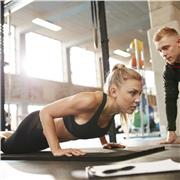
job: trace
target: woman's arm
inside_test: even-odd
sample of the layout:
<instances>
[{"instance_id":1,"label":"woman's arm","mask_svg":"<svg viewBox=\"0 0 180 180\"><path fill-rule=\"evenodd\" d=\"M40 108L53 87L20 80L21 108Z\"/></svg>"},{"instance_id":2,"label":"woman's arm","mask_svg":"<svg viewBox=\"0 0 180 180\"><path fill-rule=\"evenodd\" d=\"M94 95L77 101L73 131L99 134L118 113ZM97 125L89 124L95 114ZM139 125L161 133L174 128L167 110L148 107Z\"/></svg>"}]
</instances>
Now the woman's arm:
<instances>
[{"instance_id":1,"label":"woman's arm","mask_svg":"<svg viewBox=\"0 0 180 180\"><path fill-rule=\"evenodd\" d=\"M117 148L125 148L125 146L120 144L114 143L108 143L108 142L105 137L104 135L103 137L101 137L99 138L102 145L104 149L108 149Z\"/></svg>"},{"instance_id":2,"label":"woman's arm","mask_svg":"<svg viewBox=\"0 0 180 180\"><path fill-rule=\"evenodd\" d=\"M90 97L87 93L80 93L77 95L73 96L59 100L44 107L40 112L40 117L43 129L43 132L46 138L53 155L58 156L65 155L69 156L76 155L83 155L85 154L81 151L77 149L61 149L59 142L59 138L57 137L54 119L55 118L61 117L69 115L76 115L86 110L92 106L91 103L92 99L91 95Z\"/></svg>"},{"instance_id":3,"label":"woman's arm","mask_svg":"<svg viewBox=\"0 0 180 180\"><path fill-rule=\"evenodd\" d=\"M106 139L105 136L103 136L99 138L102 145L103 147L105 144L109 144L108 143Z\"/></svg>"},{"instance_id":4,"label":"woman's arm","mask_svg":"<svg viewBox=\"0 0 180 180\"><path fill-rule=\"evenodd\" d=\"M40 117L43 129L43 132L46 138L50 148L54 156L59 155L63 155L63 152L61 152L61 149L58 138L56 134L55 126L53 118L49 113L47 109L42 109L40 112Z\"/></svg>"}]
</instances>

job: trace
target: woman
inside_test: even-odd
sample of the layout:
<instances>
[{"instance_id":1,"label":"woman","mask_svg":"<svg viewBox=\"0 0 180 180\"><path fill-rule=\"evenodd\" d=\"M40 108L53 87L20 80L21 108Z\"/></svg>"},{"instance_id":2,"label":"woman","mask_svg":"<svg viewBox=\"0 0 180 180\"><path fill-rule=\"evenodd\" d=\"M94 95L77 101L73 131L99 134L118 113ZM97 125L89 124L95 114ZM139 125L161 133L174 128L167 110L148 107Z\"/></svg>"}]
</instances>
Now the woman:
<instances>
[{"instance_id":1,"label":"woman","mask_svg":"<svg viewBox=\"0 0 180 180\"><path fill-rule=\"evenodd\" d=\"M123 114L132 114L139 102L142 89L142 77L134 70L127 68L123 65L117 63L112 70L107 79L106 86L107 88L106 93L102 91L90 92L82 92L72 96L61 99L46 106L40 111L37 111L30 114L25 118L14 133L9 137L2 138L1 143L1 150L5 153L22 153L35 152L50 147L51 151L54 156L60 156L64 155L69 156L78 156L86 154L79 149L74 149L70 148L66 149L62 149L59 142L64 142L70 140L81 139L85 139L99 137L100 141L104 148L115 148L124 147L122 144L108 143L105 137L105 135L108 131L115 115L120 113Z\"/></svg>"}]
</instances>

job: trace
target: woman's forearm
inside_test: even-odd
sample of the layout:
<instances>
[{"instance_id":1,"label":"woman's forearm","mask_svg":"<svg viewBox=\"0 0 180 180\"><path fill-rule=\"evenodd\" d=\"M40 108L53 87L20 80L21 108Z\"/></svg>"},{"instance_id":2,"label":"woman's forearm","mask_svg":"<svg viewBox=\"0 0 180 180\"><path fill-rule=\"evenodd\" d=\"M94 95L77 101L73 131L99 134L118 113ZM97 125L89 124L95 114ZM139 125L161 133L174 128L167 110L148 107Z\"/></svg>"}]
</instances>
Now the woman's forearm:
<instances>
[{"instance_id":1,"label":"woman's forearm","mask_svg":"<svg viewBox=\"0 0 180 180\"><path fill-rule=\"evenodd\" d=\"M99 138L102 145L108 144L107 140L106 140L105 136L103 136Z\"/></svg>"},{"instance_id":2,"label":"woman's forearm","mask_svg":"<svg viewBox=\"0 0 180 180\"><path fill-rule=\"evenodd\" d=\"M52 153L58 151L60 149L61 149L59 144L59 140L56 134L56 131L54 121L52 117L45 111L47 110L41 110L40 113L40 119L42 124L43 130L43 132L46 138L50 148L52 152Z\"/></svg>"}]
</instances>

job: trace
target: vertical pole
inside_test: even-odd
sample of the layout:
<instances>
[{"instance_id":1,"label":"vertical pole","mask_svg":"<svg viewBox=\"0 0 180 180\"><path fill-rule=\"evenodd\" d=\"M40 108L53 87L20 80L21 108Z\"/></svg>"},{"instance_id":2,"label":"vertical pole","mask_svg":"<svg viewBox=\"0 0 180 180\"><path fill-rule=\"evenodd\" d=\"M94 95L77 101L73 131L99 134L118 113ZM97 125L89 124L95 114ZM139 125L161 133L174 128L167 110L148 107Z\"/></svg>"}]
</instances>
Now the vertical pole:
<instances>
[{"instance_id":1,"label":"vertical pole","mask_svg":"<svg viewBox=\"0 0 180 180\"><path fill-rule=\"evenodd\" d=\"M1 5L1 9L0 13L1 15L0 20L1 18L0 27L0 115L1 131L5 130L5 117L4 108L5 98L4 81L4 1L0 1Z\"/></svg>"},{"instance_id":2,"label":"vertical pole","mask_svg":"<svg viewBox=\"0 0 180 180\"><path fill-rule=\"evenodd\" d=\"M104 75L104 78L105 80L109 72L109 50L108 41L109 43L107 32L106 18L105 7L105 2L103 1L98 1L98 14L100 30L101 43L102 55ZM111 142L116 142L116 136L115 123L114 120L109 131L110 141Z\"/></svg>"},{"instance_id":3,"label":"vertical pole","mask_svg":"<svg viewBox=\"0 0 180 180\"><path fill-rule=\"evenodd\" d=\"M136 39L134 39L135 53L136 60L137 66L137 68L138 72L142 75L140 71L140 56L139 52L140 54L138 46L138 40ZM141 131L143 137L144 135L144 121L143 106L143 100L141 95L141 97L139 107L140 108L140 112L141 126Z\"/></svg>"},{"instance_id":4,"label":"vertical pole","mask_svg":"<svg viewBox=\"0 0 180 180\"><path fill-rule=\"evenodd\" d=\"M146 83L146 79L144 79L144 91L146 103L145 106L145 110L147 117L147 126L146 131L147 129L147 134L149 137L150 133L150 115L149 108L148 95ZM146 61L144 59L144 48L142 48L142 61ZM143 73L143 77L145 77L145 71L143 68L142 73Z\"/></svg>"},{"instance_id":5,"label":"vertical pole","mask_svg":"<svg viewBox=\"0 0 180 180\"><path fill-rule=\"evenodd\" d=\"M101 43L102 55L104 70L104 78L106 78L108 74L109 70L109 49L108 42L109 42L107 34L106 16L105 9L105 2L103 1L98 1L98 9L99 21L100 31Z\"/></svg>"}]
</instances>

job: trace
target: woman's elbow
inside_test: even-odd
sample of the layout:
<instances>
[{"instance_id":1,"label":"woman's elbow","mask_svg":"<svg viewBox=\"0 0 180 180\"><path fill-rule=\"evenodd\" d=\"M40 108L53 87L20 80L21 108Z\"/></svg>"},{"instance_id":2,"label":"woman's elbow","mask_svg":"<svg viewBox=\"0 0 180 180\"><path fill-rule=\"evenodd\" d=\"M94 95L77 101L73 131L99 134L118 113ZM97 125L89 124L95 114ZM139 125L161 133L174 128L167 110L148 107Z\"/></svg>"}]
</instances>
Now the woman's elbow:
<instances>
[{"instance_id":1,"label":"woman's elbow","mask_svg":"<svg viewBox=\"0 0 180 180\"><path fill-rule=\"evenodd\" d=\"M44 109L41 109L39 113L40 119L41 121L45 121L49 115L47 108L42 108Z\"/></svg>"}]
</instances>

